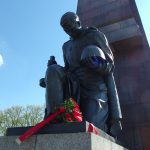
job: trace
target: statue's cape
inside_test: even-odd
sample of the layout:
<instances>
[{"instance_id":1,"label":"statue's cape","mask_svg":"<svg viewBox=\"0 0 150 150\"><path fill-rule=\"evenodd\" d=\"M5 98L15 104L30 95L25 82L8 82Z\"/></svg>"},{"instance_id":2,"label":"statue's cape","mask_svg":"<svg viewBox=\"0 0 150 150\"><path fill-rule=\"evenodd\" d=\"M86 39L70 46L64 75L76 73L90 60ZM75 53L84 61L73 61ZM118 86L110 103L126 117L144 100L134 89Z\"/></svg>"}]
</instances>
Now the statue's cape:
<instances>
[{"instance_id":1,"label":"statue's cape","mask_svg":"<svg viewBox=\"0 0 150 150\"><path fill-rule=\"evenodd\" d=\"M122 118L122 116L120 106L119 99L115 83L113 73L109 73L105 78L108 90L109 105L109 109L111 113L110 114L110 119L113 120L118 120Z\"/></svg>"},{"instance_id":2,"label":"statue's cape","mask_svg":"<svg viewBox=\"0 0 150 150\"><path fill-rule=\"evenodd\" d=\"M113 73L112 72L108 74L105 78L108 90L109 105L110 115L110 119L113 120L118 120L122 118L122 116L120 106L119 99L117 91L116 86L114 79ZM86 29L86 33L84 34L93 34L93 42L95 42L95 45L99 46L103 51L107 58L107 60L114 64L114 59L113 54L108 43L106 36L96 28L91 27Z\"/></svg>"}]
</instances>

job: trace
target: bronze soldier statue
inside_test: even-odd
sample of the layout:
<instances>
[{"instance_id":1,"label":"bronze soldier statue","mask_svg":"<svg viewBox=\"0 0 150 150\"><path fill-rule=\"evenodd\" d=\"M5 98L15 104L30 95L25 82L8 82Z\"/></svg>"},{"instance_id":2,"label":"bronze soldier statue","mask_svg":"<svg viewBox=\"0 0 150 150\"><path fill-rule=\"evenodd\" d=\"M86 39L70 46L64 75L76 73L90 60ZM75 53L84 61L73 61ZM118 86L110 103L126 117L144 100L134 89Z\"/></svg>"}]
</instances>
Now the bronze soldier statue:
<instances>
[{"instance_id":1,"label":"bronze soldier statue","mask_svg":"<svg viewBox=\"0 0 150 150\"><path fill-rule=\"evenodd\" d=\"M83 28L80 23L79 18L75 13L71 12L66 12L62 17L60 23L65 32L70 36L70 40L63 44L63 52L65 67L60 66L56 63L49 65L47 69L45 78L41 80L44 80L46 89L46 105L47 115L54 111L54 107L59 105L65 98L72 97L76 99L80 106L81 111L85 120L92 123L97 127L114 136L116 135L117 131L121 129L120 119L122 118L118 96L113 76L114 62L114 58L105 35L96 28L92 27L88 28Z\"/></svg>"}]
</instances>

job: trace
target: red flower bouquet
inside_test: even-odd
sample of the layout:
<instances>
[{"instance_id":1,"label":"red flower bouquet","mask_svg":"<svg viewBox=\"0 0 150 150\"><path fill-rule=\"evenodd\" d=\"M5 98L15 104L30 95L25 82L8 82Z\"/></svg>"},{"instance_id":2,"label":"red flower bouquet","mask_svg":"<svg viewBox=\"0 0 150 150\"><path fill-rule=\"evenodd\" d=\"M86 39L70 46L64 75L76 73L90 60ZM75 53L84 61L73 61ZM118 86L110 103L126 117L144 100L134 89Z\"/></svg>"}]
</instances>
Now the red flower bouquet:
<instances>
[{"instance_id":1,"label":"red flower bouquet","mask_svg":"<svg viewBox=\"0 0 150 150\"><path fill-rule=\"evenodd\" d=\"M78 105L74 99L72 98L69 99L64 101L60 107L58 108L56 108L56 112L57 112L59 108L60 109L64 110L64 112L57 116L55 118L52 122L54 123L67 122L82 122L83 118L82 120L82 113L81 113Z\"/></svg>"},{"instance_id":2,"label":"red flower bouquet","mask_svg":"<svg viewBox=\"0 0 150 150\"><path fill-rule=\"evenodd\" d=\"M34 134L36 133L43 127L47 124L51 122L53 123L66 122L82 122L83 118L82 120L82 113L81 113L78 105L74 99L72 98L69 99L64 101L65 102L61 104L59 108L56 108L55 114L54 112L52 115L50 115L44 120L28 130L22 135L17 138L16 141L19 145L20 144L24 141L30 137Z\"/></svg>"}]
</instances>

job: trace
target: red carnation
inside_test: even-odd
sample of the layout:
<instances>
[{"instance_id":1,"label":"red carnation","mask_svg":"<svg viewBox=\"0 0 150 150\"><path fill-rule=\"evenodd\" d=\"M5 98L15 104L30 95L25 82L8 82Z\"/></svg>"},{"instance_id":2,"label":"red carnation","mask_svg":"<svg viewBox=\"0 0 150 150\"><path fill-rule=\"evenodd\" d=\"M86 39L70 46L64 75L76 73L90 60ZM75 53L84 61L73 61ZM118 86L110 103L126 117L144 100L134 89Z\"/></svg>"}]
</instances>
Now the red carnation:
<instances>
[{"instance_id":1,"label":"red carnation","mask_svg":"<svg viewBox=\"0 0 150 150\"><path fill-rule=\"evenodd\" d=\"M82 122L83 121L82 116L74 116L77 122Z\"/></svg>"},{"instance_id":2,"label":"red carnation","mask_svg":"<svg viewBox=\"0 0 150 150\"><path fill-rule=\"evenodd\" d=\"M73 110L72 113L73 115L76 120L76 121L81 122L82 122L82 115L79 111Z\"/></svg>"},{"instance_id":3,"label":"red carnation","mask_svg":"<svg viewBox=\"0 0 150 150\"><path fill-rule=\"evenodd\" d=\"M67 121L69 122L73 122L73 121L70 114L68 113L66 113L65 116Z\"/></svg>"},{"instance_id":4,"label":"red carnation","mask_svg":"<svg viewBox=\"0 0 150 150\"><path fill-rule=\"evenodd\" d=\"M72 113L74 114L72 115L78 116L82 116L81 112L77 111L79 110L73 109Z\"/></svg>"},{"instance_id":5,"label":"red carnation","mask_svg":"<svg viewBox=\"0 0 150 150\"><path fill-rule=\"evenodd\" d=\"M67 110L62 106L60 108L59 106L59 110L62 112L65 112Z\"/></svg>"},{"instance_id":6,"label":"red carnation","mask_svg":"<svg viewBox=\"0 0 150 150\"><path fill-rule=\"evenodd\" d=\"M76 101L72 98L70 98L70 99L74 105L75 108L79 108L79 107Z\"/></svg>"}]
</instances>

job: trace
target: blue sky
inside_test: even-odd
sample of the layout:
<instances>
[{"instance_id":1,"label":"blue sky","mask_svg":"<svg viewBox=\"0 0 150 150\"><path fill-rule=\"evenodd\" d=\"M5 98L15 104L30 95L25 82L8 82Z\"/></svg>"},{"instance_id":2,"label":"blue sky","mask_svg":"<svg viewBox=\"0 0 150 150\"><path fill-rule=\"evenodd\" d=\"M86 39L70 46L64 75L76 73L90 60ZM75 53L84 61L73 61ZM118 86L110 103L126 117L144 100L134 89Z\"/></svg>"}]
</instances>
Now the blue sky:
<instances>
[{"instance_id":1,"label":"blue sky","mask_svg":"<svg viewBox=\"0 0 150 150\"><path fill-rule=\"evenodd\" d=\"M149 19L150 7L150 0L135 0L139 11L140 15L144 28L147 38L147 39L150 45L150 23Z\"/></svg>"},{"instance_id":2,"label":"blue sky","mask_svg":"<svg viewBox=\"0 0 150 150\"><path fill-rule=\"evenodd\" d=\"M62 48L62 44L69 38L62 29L59 24L60 19L63 14L68 11L76 11L77 4L77 0L52 0L54 1L46 0L0 0L0 109L4 109L8 107L19 105L36 104L40 105L45 103L45 90L38 86L39 80L40 78L44 77L46 68L47 61L50 55L55 55L56 59L59 64L63 65ZM148 22L148 18L150 2L149 0L144 0L144 4L142 0L136 0L148 39L150 42L150 23Z\"/></svg>"}]
</instances>

